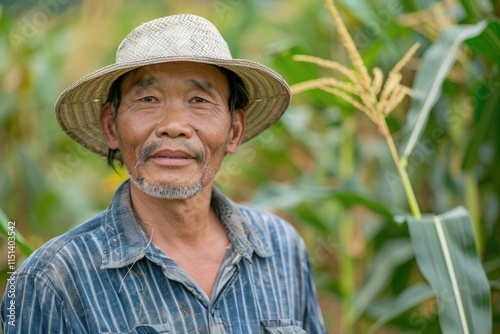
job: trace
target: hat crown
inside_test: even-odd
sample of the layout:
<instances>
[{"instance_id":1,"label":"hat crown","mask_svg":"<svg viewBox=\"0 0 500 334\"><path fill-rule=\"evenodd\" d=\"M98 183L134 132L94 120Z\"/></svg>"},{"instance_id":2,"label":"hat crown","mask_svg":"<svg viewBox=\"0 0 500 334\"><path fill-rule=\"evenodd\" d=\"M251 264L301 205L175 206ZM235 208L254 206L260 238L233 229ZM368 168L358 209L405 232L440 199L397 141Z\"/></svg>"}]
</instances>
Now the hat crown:
<instances>
[{"instance_id":1,"label":"hat crown","mask_svg":"<svg viewBox=\"0 0 500 334\"><path fill-rule=\"evenodd\" d=\"M184 57L192 59L198 57L204 58L227 59L232 59L228 45L215 26L209 21L199 16L188 14L181 14L160 18L144 23L132 31L122 42L118 48L116 55L116 63L126 63L142 61L153 59L175 57Z\"/></svg>"}]
</instances>

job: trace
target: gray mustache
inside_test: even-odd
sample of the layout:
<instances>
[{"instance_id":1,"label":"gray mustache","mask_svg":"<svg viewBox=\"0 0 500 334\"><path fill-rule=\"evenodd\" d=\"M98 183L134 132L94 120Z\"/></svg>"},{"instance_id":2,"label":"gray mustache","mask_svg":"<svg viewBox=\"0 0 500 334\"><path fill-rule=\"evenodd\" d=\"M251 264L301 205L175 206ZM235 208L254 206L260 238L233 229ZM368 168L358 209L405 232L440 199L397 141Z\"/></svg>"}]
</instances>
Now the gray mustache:
<instances>
[{"instance_id":1,"label":"gray mustache","mask_svg":"<svg viewBox=\"0 0 500 334\"><path fill-rule=\"evenodd\" d=\"M138 167L142 166L152 155L154 152L164 146L164 142L158 141L149 144L141 149L139 155L137 166ZM198 164L203 164L205 160L205 156L202 151L198 149L187 143L183 143L179 148L178 144L174 149L181 149L189 153L194 156Z\"/></svg>"}]
</instances>

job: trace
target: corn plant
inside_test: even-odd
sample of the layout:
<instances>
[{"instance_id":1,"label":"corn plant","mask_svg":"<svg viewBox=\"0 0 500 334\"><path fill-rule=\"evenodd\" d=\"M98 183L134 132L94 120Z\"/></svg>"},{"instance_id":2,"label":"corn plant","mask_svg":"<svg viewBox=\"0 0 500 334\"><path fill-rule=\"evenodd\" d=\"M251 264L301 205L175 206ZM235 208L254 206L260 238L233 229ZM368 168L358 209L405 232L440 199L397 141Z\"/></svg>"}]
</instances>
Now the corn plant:
<instances>
[{"instance_id":1,"label":"corn plant","mask_svg":"<svg viewBox=\"0 0 500 334\"><path fill-rule=\"evenodd\" d=\"M340 41L348 53L353 70L335 61L302 55L293 56L293 60L313 63L337 72L346 77L349 81L345 82L332 77L323 77L296 84L291 88L295 94L312 89L320 89L328 93L334 94L364 113L376 126L386 141L400 177L412 216L403 219L408 223L417 262L421 271L432 287L440 309L439 319L443 333L490 333L492 328L489 283L476 251L474 235L468 212L461 207L442 215L426 215L423 219L406 168L406 163L424 122L437 93L446 74L462 40L476 36L486 28L484 22L475 26L457 27L451 33L455 49L450 48L443 56L448 58L447 64L443 64L446 59L436 64L444 66L437 69L432 82L427 82L429 88L416 118L419 122L412 133L404 151L404 160L400 158L395 144L385 119L406 96L412 96L415 91L401 84L402 75L401 70L414 54L419 45L415 44L390 71L385 82L382 70L377 67L373 68L371 77L337 9L331 0L325 0L326 6L337 29ZM376 330L383 321L378 321L371 331ZM420 89L419 82L417 77L415 85ZM424 63L421 70L427 70ZM430 48L429 54L435 49ZM354 319L349 315L348 320Z\"/></svg>"}]
</instances>

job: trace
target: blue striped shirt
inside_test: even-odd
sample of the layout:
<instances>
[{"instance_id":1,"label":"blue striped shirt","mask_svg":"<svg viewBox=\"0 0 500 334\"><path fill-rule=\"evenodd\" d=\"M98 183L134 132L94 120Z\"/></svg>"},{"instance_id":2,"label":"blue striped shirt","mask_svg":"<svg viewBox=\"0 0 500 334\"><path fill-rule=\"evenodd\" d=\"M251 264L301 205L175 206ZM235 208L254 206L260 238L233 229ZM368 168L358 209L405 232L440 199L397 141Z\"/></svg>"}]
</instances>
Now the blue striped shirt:
<instances>
[{"instance_id":1,"label":"blue striped shirt","mask_svg":"<svg viewBox=\"0 0 500 334\"><path fill-rule=\"evenodd\" d=\"M323 322L312 277L310 260L302 239L290 224L271 214L234 204L214 188L211 204L222 223L231 243L219 272L211 298L170 258L152 243L135 219L131 205L128 180L117 191L108 209L92 219L67 233L48 242L29 257L14 275L15 296L6 293L2 301L1 314L4 333L232 333L244 334L267 333L325 333Z\"/></svg>"}]
</instances>

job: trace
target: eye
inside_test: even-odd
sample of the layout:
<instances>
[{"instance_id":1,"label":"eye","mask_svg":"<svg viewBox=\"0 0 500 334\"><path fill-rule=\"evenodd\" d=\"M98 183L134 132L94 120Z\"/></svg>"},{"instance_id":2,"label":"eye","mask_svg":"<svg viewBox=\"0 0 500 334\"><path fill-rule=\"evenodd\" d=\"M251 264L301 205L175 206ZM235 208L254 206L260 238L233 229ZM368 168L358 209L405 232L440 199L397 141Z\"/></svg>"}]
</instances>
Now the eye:
<instances>
[{"instance_id":1,"label":"eye","mask_svg":"<svg viewBox=\"0 0 500 334\"><path fill-rule=\"evenodd\" d=\"M191 99L191 102L197 103L201 103L208 102L207 100L200 97L195 97Z\"/></svg>"},{"instance_id":2,"label":"eye","mask_svg":"<svg viewBox=\"0 0 500 334\"><path fill-rule=\"evenodd\" d=\"M147 97L142 98L139 100L146 102L154 102L158 101L155 97L151 96L147 96Z\"/></svg>"}]
</instances>

